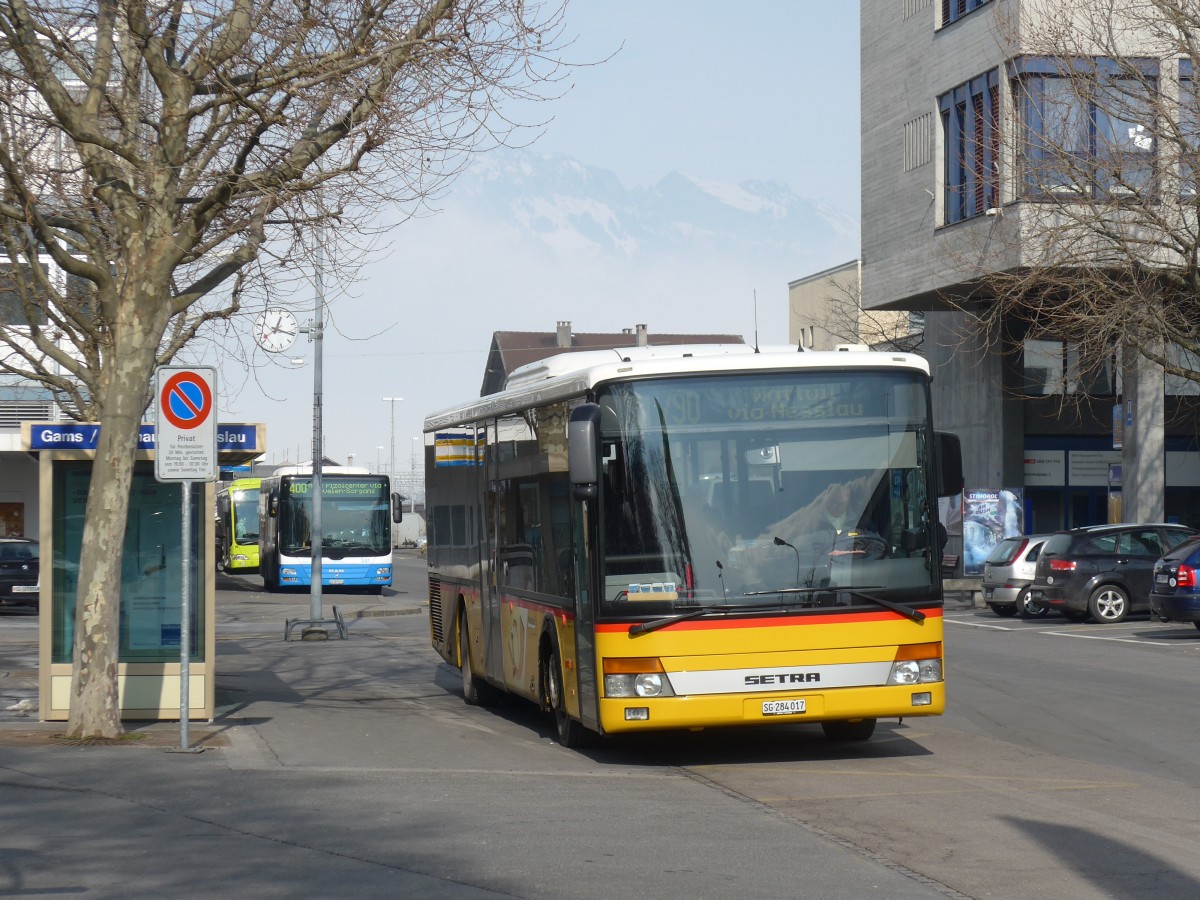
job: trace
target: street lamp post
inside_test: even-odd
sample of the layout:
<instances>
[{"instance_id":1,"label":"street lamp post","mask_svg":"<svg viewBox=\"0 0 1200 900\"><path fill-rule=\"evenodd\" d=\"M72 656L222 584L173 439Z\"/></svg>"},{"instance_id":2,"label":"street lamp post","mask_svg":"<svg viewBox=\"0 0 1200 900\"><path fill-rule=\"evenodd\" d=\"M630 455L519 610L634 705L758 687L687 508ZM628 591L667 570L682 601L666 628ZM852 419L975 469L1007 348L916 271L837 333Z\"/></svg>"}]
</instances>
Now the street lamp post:
<instances>
[{"instance_id":1,"label":"street lamp post","mask_svg":"<svg viewBox=\"0 0 1200 900\"><path fill-rule=\"evenodd\" d=\"M415 512L415 497L418 487L417 462L418 442L422 439L418 436L413 436L411 444L411 477L410 500L410 511Z\"/></svg>"},{"instance_id":2,"label":"street lamp post","mask_svg":"<svg viewBox=\"0 0 1200 900\"><path fill-rule=\"evenodd\" d=\"M394 477L396 472L395 465L395 430L394 405L396 401L403 401L404 397L384 397L383 400L390 403L391 414L390 421L390 439L391 443L388 474Z\"/></svg>"},{"instance_id":3,"label":"street lamp post","mask_svg":"<svg viewBox=\"0 0 1200 900\"><path fill-rule=\"evenodd\" d=\"M341 639L347 639L345 626L337 607L333 607L333 619L325 619L322 615L323 582L322 509L322 460L324 449L323 420L323 340L325 292L324 287L324 229L318 227L314 249L314 272L315 302L314 317L310 326L300 330L307 333L313 345L314 383L311 482L311 519L310 536L311 554L310 607L308 619L301 617L287 619L285 623L285 640L289 640L293 628L301 626L301 640L327 640L328 632L324 626L334 624Z\"/></svg>"}]
</instances>

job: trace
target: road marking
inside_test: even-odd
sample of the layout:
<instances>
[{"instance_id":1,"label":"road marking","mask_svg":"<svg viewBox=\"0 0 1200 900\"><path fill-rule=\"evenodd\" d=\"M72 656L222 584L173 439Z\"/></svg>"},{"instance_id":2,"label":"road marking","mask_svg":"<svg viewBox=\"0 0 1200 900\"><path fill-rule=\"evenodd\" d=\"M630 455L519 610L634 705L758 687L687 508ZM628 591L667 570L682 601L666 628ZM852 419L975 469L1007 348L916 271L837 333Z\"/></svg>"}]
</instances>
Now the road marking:
<instances>
[{"instance_id":1,"label":"road marking","mask_svg":"<svg viewBox=\"0 0 1200 900\"><path fill-rule=\"evenodd\" d=\"M1057 636L1113 642L1122 642L1143 645L1147 645L1168 647L1179 646L1171 643L1150 641L1145 639L1129 638L1106 637L1098 635L1094 635L1067 633L1050 631L1042 631L1041 634L1052 636Z\"/></svg>"},{"instance_id":2,"label":"road marking","mask_svg":"<svg viewBox=\"0 0 1200 900\"><path fill-rule=\"evenodd\" d=\"M1008 626L965 621L949 618L944 618L944 621L949 624L955 624L981 628L998 630L1011 631L1016 630Z\"/></svg>"}]
</instances>

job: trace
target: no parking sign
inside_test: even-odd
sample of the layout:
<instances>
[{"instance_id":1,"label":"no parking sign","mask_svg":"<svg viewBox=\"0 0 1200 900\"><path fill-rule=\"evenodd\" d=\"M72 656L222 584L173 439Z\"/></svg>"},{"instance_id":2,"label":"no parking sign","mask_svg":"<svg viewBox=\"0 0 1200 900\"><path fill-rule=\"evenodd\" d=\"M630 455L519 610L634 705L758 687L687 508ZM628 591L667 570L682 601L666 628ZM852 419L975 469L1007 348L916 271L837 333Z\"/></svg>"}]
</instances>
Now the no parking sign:
<instances>
[{"instance_id":1,"label":"no parking sign","mask_svg":"<svg viewBox=\"0 0 1200 900\"><path fill-rule=\"evenodd\" d=\"M175 367L161 366L156 371L156 393L158 412L155 441L155 478L160 481L216 481L218 477L215 368L207 367Z\"/></svg>"}]
</instances>

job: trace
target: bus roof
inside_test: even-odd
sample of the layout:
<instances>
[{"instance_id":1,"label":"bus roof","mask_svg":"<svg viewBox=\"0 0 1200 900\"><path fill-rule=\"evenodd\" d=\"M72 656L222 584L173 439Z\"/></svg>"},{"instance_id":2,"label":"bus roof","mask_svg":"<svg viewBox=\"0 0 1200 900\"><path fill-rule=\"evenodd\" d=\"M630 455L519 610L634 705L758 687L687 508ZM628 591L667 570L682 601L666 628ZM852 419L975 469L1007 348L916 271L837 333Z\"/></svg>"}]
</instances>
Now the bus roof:
<instances>
[{"instance_id":1,"label":"bus roof","mask_svg":"<svg viewBox=\"0 0 1200 900\"><path fill-rule=\"evenodd\" d=\"M218 494L224 491L255 489L259 488L261 483L261 478L256 476L252 477L248 477L237 478L229 481L218 482L217 489Z\"/></svg>"},{"instance_id":2,"label":"bus roof","mask_svg":"<svg viewBox=\"0 0 1200 900\"><path fill-rule=\"evenodd\" d=\"M703 344L616 348L608 350L563 353L521 367L511 372L504 390L428 416L423 426L426 433L577 396L605 382L665 376L733 372L826 369L830 370L911 369L929 376L928 362L919 355L896 352L865 351L849 347L835 351L799 351L791 347L765 347L759 351L745 344Z\"/></svg>"},{"instance_id":3,"label":"bus roof","mask_svg":"<svg viewBox=\"0 0 1200 900\"><path fill-rule=\"evenodd\" d=\"M322 475L368 475L372 474L369 469L362 467L341 466L333 465L322 465ZM293 475L312 476L312 466L310 462L303 465L285 465L277 467L272 473L272 477L277 476L288 476Z\"/></svg>"}]
</instances>

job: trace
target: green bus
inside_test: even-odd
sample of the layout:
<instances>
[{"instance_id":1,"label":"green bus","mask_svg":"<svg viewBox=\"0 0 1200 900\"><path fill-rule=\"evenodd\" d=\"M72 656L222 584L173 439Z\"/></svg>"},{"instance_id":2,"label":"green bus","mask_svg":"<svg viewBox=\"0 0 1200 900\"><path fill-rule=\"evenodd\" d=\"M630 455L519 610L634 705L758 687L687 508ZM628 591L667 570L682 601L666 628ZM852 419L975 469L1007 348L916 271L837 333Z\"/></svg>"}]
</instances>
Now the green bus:
<instances>
[{"instance_id":1,"label":"green bus","mask_svg":"<svg viewBox=\"0 0 1200 900\"><path fill-rule=\"evenodd\" d=\"M254 572L259 570L260 561L259 548L259 519L258 506L261 478L241 478L230 482L222 483L218 489L216 505L216 516L217 570L228 572Z\"/></svg>"}]
</instances>

